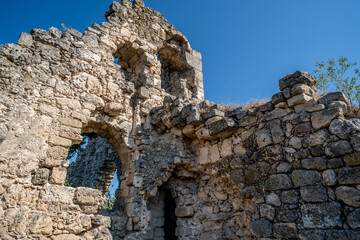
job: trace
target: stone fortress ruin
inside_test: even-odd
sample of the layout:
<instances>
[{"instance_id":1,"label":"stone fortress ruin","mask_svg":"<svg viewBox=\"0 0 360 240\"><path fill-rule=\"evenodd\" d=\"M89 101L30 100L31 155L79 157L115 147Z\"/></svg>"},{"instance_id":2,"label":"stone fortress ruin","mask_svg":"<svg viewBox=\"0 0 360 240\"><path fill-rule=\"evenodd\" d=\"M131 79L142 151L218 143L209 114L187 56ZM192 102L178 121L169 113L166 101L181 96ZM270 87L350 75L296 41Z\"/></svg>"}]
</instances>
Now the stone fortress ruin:
<instances>
[{"instance_id":1,"label":"stone fortress ruin","mask_svg":"<svg viewBox=\"0 0 360 240\"><path fill-rule=\"evenodd\" d=\"M343 93L333 93L317 98L314 79L308 72L298 71L279 80L280 92L274 95L268 103L250 109L240 108L228 110L223 106L204 100L201 54L193 50L185 36L170 26L160 13L146 7L141 0L123 0L112 3L106 15L107 22L93 25L81 33L73 29L62 32L53 27L48 30L34 29L29 33L22 33L17 44L0 44L0 239L76 240L81 239L179 239L183 240L236 239L360 239L360 119L350 115L350 105ZM84 134L95 134L72 167L66 159L70 145L82 142ZM116 171L120 182L113 210L101 209L109 185ZM75 187L63 186L66 178L71 179Z\"/></svg>"}]
</instances>

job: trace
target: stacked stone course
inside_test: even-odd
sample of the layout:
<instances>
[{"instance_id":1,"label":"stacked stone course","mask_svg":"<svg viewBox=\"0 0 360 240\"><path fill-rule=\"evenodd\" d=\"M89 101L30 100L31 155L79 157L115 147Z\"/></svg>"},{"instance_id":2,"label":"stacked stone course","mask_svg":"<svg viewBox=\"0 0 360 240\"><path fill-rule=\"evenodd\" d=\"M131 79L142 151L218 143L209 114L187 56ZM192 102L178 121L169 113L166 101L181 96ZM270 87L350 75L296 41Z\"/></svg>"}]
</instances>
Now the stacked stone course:
<instances>
[{"instance_id":1,"label":"stacked stone course","mask_svg":"<svg viewBox=\"0 0 360 240\"><path fill-rule=\"evenodd\" d=\"M242 107L230 110L220 105L204 100L201 55L192 49L186 37L168 24L161 14L146 7L141 0L112 2L106 16L107 22L93 25L81 33L73 29L62 32L55 28L47 30L35 29L28 34L22 33L17 44L0 44L0 239L165 239L164 190L169 191L176 204L174 213L177 217L175 235L180 239L360 239L360 119L350 116L351 106L343 93L331 93L318 98L315 87L315 80L308 72L298 71L279 80L280 92L274 95L268 103L248 109ZM81 172L71 166L68 174L69 162L65 160L70 146L81 141L83 133L95 133L108 141L117 157L108 160L103 159ZM114 212L99 210L108 187L108 178L119 164L116 159L121 159L121 184L117 192ZM67 176L77 181L97 179L98 184L75 188L62 186ZM108 156L109 146L98 148L100 156ZM95 141L86 148L90 153L99 146ZM100 171L111 164L112 170L105 173ZM82 160L75 164L81 169Z\"/></svg>"}]
</instances>

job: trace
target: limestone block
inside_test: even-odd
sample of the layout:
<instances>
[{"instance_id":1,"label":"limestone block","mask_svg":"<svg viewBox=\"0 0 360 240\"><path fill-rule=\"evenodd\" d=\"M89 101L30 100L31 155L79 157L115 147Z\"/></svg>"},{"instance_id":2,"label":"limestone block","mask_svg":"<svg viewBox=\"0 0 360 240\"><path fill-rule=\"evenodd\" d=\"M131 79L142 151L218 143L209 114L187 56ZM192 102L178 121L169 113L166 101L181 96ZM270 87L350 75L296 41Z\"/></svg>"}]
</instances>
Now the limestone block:
<instances>
[{"instance_id":1,"label":"limestone block","mask_svg":"<svg viewBox=\"0 0 360 240\"><path fill-rule=\"evenodd\" d=\"M93 189L81 187L77 188L76 188L74 196L74 203L81 205L90 206L97 206L102 204L103 200L102 194L101 191L97 190L98 189Z\"/></svg>"},{"instance_id":2,"label":"limestone block","mask_svg":"<svg viewBox=\"0 0 360 240\"><path fill-rule=\"evenodd\" d=\"M186 206L182 207L177 207L175 210L175 215L180 218L186 217L190 217L194 215L194 208L191 206Z\"/></svg>"},{"instance_id":3,"label":"limestone block","mask_svg":"<svg viewBox=\"0 0 360 240\"><path fill-rule=\"evenodd\" d=\"M274 234L274 236L281 239L298 239L298 235L297 231L296 224L292 223L278 223L274 224L274 230L273 228Z\"/></svg>"},{"instance_id":4,"label":"limestone block","mask_svg":"<svg viewBox=\"0 0 360 240\"><path fill-rule=\"evenodd\" d=\"M257 144L259 149L260 149L273 143L271 138L270 131L268 130L260 130L255 133L256 139Z\"/></svg>"},{"instance_id":5,"label":"limestone block","mask_svg":"<svg viewBox=\"0 0 360 240\"><path fill-rule=\"evenodd\" d=\"M212 108L205 112L206 113L201 114L202 119L205 121L211 118L216 116L223 117L225 116L224 112L220 111L220 110Z\"/></svg>"},{"instance_id":6,"label":"limestone block","mask_svg":"<svg viewBox=\"0 0 360 240\"><path fill-rule=\"evenodd\" d=\"M183 129L182 131L184 135L190 138L196 138L195 129L195 127L193 125L189 124L190 125L186 125Z\"/></svg>"},{"instance_id":7,"label":"limestone block","mask_svg":"<svg viewBox=\"0 0 360 240\"><path fill-rule=\"evenodd\" d=\"M301 187L300 190L301 196L304 201L309 202L322 202L327 201L328 197L328 195L326 190L327 189L322 186L309 186L305 187Z\"/></svg>"},{"instance_id":8,"label":"limestone block","mask_svg":"<svg viewBox=\"0 0 360 240\"><path fill-rule=\"evenodd\" d=\"M360 153L353 153L355 154L348 155L344 157L344 161L347 167L348 166L356 166L360 165Z\"/></svg>"},{"instance_id":9,"label":"limestone block","mask_svg":"<svg viewBox=\"0 0 360 240\"><path fill-rule=\"evenodd\" d=\"M67 126L77 128L82 128L82 122L75 119L67 118L59 118L59 122L64 125Z\"/></svg>"},{"instance_id":10,"label":"limestone block","mask_svg":"<svg viewBox=\"0 0 360 240\"><path fill-rule=\"evenodd\" d=\"M64 138L72 140L72 143L77 144L78 144L83 140L83 136L81 134L81 129L79 128L74 128L62 125L61 124L59 131L59 136Z\"/></svg>"},{"instance_id":11,"label":"limestone block","mask_svg":"<svg viewBox=\"0 0 360 240\"><path fill-rule=\"evenodd\" d=\"M240 156L240 157L244 155L245 153L246 155L246 150L243 146L242 144L237 144L239 145L235 145L233 150L234 150L235 155Z\"/></svg>"},{"instance_id":12,"label":"limestone block","mask_svg":"<svg viewBox=\"0 0 360 240\"><path fill-rule=\"evenodd\" d=\"M262 204L260 207L260 213L261 217L265 218L271 221L274 219L275 215L275 209L271 206L266 204Z\"/></svg>"},{"instance_id":13,"label":"limestone block","mask_svg":"<svg viewBox=\"0 0 360 240\"><path fill-rule=\"evenodd\" d=\"M292 187L292 183L289 177L285 174L275 174L277 175L272 175L266 180L264 188L268 191L275 190L284 190L289 189Z\"/></svg>"},{"instance_id":14,"label":"limestone block","mask_svg":"<svg viewBox=\"0 0 360 240\"><path fill-rule=\"evenodd\" d=\"M33 43L33 40L31 35L27 33L21 33L21 34L18 40L17 39L17 44L22 45L22 46L30 48Z\"/></svg>"},{"instance_id":15,"label":"limestone block","mask_svg":"<svg viewBox=\"0 0 360 240\"><path fill-rule=\"evenodd\" d=\"M334 119L331 123L329 127L329 129L330 133L331 133L338 136L339 138L344 139L348 138L352 133L360 131L360 120L358 119L348 119L350 120L344 119Z\"/></svg>"},{"instance_id":16,"label":"limestone block","mask_svg":"<svg viewBox=\"0 0 360 240\"><path fill-rule=\"evenodd\" d=\"M323 181L324 185L328 186L332 186L336 185L337 181L337 179L335 171L331 169L324 171L322 175L323 179Z\"/></svg>"},{"instance_id":17,"label":"limestone block","mask_svg":"<svg viewBox=\"0 0 360 240\"><path fill-rule=\"evenodd\" d=\"M321 130L315 132L307 135L304 138L304 145L307 146L311 147L319 145L321 145L330 138L330 136L329 132L325 129L321 129Z\"/></svg>"},{"instance_id":18,"label":"limestone block","mask_svg":"<svg viewBox=\"0 0 360 240\"><path fill-rule=\"evenodd\" d=\"M33 218L30 222L29 228L31 232L31 233L38 234L49 235L52 233L53 229L53 224L52 219L48 216L42 215L38 215L34 217Z\"/></svg>"},{"instance_id":19,"label":"limestone block","mask_svg":"<svg viewBox=\"0 0 360 240\"><path fill-rule=\"evenodd\" d=\"M292 137L291 139L290 137L289 144L289 145L296 149L301 149L302 147L302 139L298 137Z\"/></svg>"},{"instance_id":20,"label":"limestone block","mask_svg":"<svg viewBox=\"0 0 360 240\"><path fill-rule=\"evenodd\" d=\"M211 159L209 157L209 148L207 147L202 147L201 149L200 147L198 159L198 163L202 165L206 164L211 163Z\"/></svg>"},{"instance_id":21,"label":"limestone block","mask_svg":"<svg viewBox=\"0 0 360 240\"><path fill-rule=\"evenodd\" d=\"M267 204L279 207L280 205L281 207L281 200L279 196L280 195L278 195L274 193L269 194L271 195L266 195L266 196L265 200Z\"/></svg>"},{"instance_id":22,"label":"limestone block","mask_svg":"<svg viewBox=\"0 0 360 240\"><path fill-rule=\"evenodd\" d=\"M338 187L335 192L337 198L346 204L352 207L356 207L356 208L360 207L360 191L353 187L341 186L342 187Z\"/></svg>"},{"instance_id":23,"label":"limestone block","mask_svg":"<svg viewBox=\"0 0 360 240\"><path fill-rule=\"evenodd\" d=\"M290 204L294 204L298 203L299 199L299 194L297 190L290 190L288 191L283 191L281 194L281 201L284 203Z\"/></svg>"},{"instance_id":24,"label":"limestone block","mask_svg":"<svg viewBox=\"0 0 360 240\"><path fill-rule=\"evenodd\" d=\"M59 112L59 109L55 107L45 104L40 104L39 107L39 111L44 114L55 117Z\"/></svg>"},{"instance_id":25,"label":"limestone block","mask_svg":"<svg viewBox=\"0 0 360 240\"><path fill-rule=\"evenodd\" d=\"M293 112L291 109L287 109L275 108L274 110L270 112L265 114L265 120L269 121L271 120L280 118L285 116Z\"/></svg>"},{"instance_id":26,"label":"limestone block","mask_svg":"<svg viewBox=\"0 0 360 240\"><path fill-rule=\"evenodd\" d=\"M345 95L341 92L331 92L322 97L318 100L319 104L325 104L325 105L330 103L334 101L342 101L349 104L349 101Z\"/></svg>"},{"instance_id":27,"label":"limestone block","mask_svg":"<svg viewBox=\"0 0 360 240\"><path fill-rule=\"evenodd\" d=\"M291 94L294 96L301 94L305 94L311 96L315 94L315 93L314 89L305 84L297 84L291 88Z\"/></svg>"},{"instance_id":28,"label":"limestone block","mask_svg":"<svg viewBox=\"0 0 360 240\"><path fill-rule=\"evenodd\" d=\"M319 157L314 157L316 158L305 159L301 160L301 166L305 169L323 170L327 169L327 163L326 159Z\"/></svg>"},{"instance_id":29,"label":"limestone block","mask_svg":"<svg viewBox=\"0 0 360 240\"><path fill-rule=\"evenodd\" d=\"M56 136L50 136L49 140L49 144L53 146L55 146L70 147L72 145L72 141L68 139Z\"/></svg>"},{"instance_id":30,"label":"limestone block","mask_svg":"<svg viewBox=\"0 0 360 240\"><path fill-rule=\"evenodd\" d=\"M66 169L67 168L59 167L54 167L53 169L52 167L51 177L50 175L49 183L61 185L63 185L65 181L67 172Z\"/></svg>"},{"instance_id":31,"label":"limestone block","mask_svg":"<svg viewBox=\"0 0 360 240\"><path fill-rule=\"evenodd\" d=\"M209 131L208 129L203 127L203 128L198 129L195 133L196 137L199 139L205 140L209 140L214 139L214 137L210 135Z\"/></svg>"},{"instance_id":32,"label":"limestone block","mask_svg":"<svg viewBox=\"0 0 360 240\"><path fill-rule=\"evenodd\" d=\"M44 184L48 182L48 180L50 173L50 169L44 168L39 168L36 172L32 179L32 183L36 185L40 185Z\"/></svg>"},{"instance_id":33,"label":"limestone block","mask_svg":"<svg viewBox=\"0 0 360 240\"><path fill-rule=\"evenodd\" d=\"M333 142L330 143L326 146L325 151L326 155L333 158L345 155L353 152L353 149L349 142L345 140L339 140L341 141Z\"/></svg>"},{"instance_id":34,"label":"limestone block","mask_svg":"<svg viewBox=\"0 0 360 240\"><path fill-rule=\"evenodd\" d=\"M292 174L292 180L294 184L294 187L299 187L304 186L313 185L320 181L321 180L321 176L319 173L319 172L311 170L294 170Z\"/></svg>"},{"instance_id":35,"label":"limestone block","mask_svg":"<svg viewBox=\"0 0 360 240\"><path fill-rule=\"evenodd\" d=\"M62 186L54 185L50 185L46 184L42 192L40 194L40 198L41 202L51 203L56 204L62 204L71 205L73 204L74 188Z\"/></svg>"},{"instance_id":36,"label":"limestone block","mask_svg":"<svg viewBox=\"0 0 360 240\"><path fill-rule=\"evenodd\" d=\"M298 95L297 95L287 100L288 105L289 107L293 107L293 106L305 103L311 100L313 98L303 93Z\"/></svg>"},{"instance_id":37,"label":"limestone block","mask_svg":"<svg viewBox=\"0 0 360 240\"><path fill-rule=\"evenodd\" d=\"M230 138L225 139L222 143L221 148L221 157L224 157L229 156L233 154L232 151L232 139Z\"/></svg>"},{"instance_id":38,"label":"limestone block","mask_svg":"<svg viewBox=\"0 0 360 240\"><path fill-rule=\"evenodd\" d=\"M208 125L209 133L211 136L220 137L225 137L229 135L235 130L237 129L237 125L236 124L232 119L225 117L223 118L222 118L213 122L212 122ZM210 120L209 118L208 122Z\"/></svg>"},{"instance_id":39,"label":"limestone block","mask_svg":"<svg viewBox=\"0 0 360 240\"><path fill-rule=\"evenodd\" d=\"M310 99L310 100L302 104L294 106L295 112L298 113L305 111L310 107L316 104L317 103L315 99Z\"/></svg>"},{"instance_id":40,"label":"limestone block","mask_svg":"<svg viewBox=\"0 0 360 240\"><path fill-rule=\"evenodd\" d=\"M315 204L306 204L301 207L302 218L305 228L328 228L341 227L342 223L341 222L341 208L340 204L331 202Z\"/></svg>"},{"instance_id":41,"label":"limestone block","mask_svg":"<svg viewBox=\"0 0 360 240\"><path fill-rule=\"evenodd\" d=\"M271 133L272 138L274 143L279 143L283 141L284 139L284 133L282 129L280 120L273 120L269 125Z\"/></svg>"},{"instance_id":42,"label":"limestone block","mask_svg":"<svg viewBox=\"0 0 360 240\"><path fill-rule=\"evenodd\" d=\"M360 228L360 209L357 209L355 210L348 215L347 220L347 221L349 225L352 229L359 230Z\"/></svg>"},{"instance_id":43,"label":"limestone block","mask_svg":"<svg viewBox=\"0 0 360 240\"><path fill-rule=\"evenodd\" d=\"M80 240L81 238L73 234L62 234L60 235L56 235L52 237L52 240Z\"/></svg>"},{"instance_id":44,"label":"limestone block","mask_svg":"<svg viewBox=\"0 0 360 240\"><path fill-rule=\"evenodd\" d=\"M346 168L342 168L337 171L338 179L339 183L342 184L360 184L360 167L344 167Z\"/></svg>"},{"instance_id":45,"label":"limestone block","mask_svg":"<svg viewBox=\"0 0 360 240\"><path fill-rule=\"evenodd\" d=\"M329 126L332 120L342 115L343 113L341 109L339 108L333 108L318 112L313 112L311 116L311 123L315 130L317 130L321 128Z\"/></svg>"},{"instance_id":46,"label":"limestone block","mask_svg":"<svg viewBox=\"0 0 360 240\"><path fill-rule=\"evenodd\" d=\"M105 104L104 100L98 96L94 94L89 94L91 93L87 94L86 94L83 100L84 100L85 103L91 104L95 106L97 111L98 110L99 110L104 108Z\"/></svg>"},{"instance_id":47,"label":"limestone block","mask_svg":"<svg viewBox=\"0 0 360 240\"><path fill-rule=\"evenodd\" d=\"M305 108L305 111L310 112L315 112L320 111L325 109L325 105L323 104L314 104L316 105L309 106Z\"/></svg>"},{"instance_id":48,"label":"limestone block","mask_svg":"<svg viewBox=\"0 0 360 240\"><path fill-rule=\"evenodd\" d=\"M53 147L49 148L47 152L47 156L53 159L65 159L68 153L69 149L64 147L58 146ZM54 165L56 166L48 166L51 167L58 167L58 165Z\"/></svg>"},{"instance_id":49,"label":"limestone block","mask_svg":"<svg viewBox=\"0 0 360 240\"><path fill-rule=\"evenodd\" d=\"M254 235L258 237L267 237L271 235L273 230L273 224L266 220L256 220L250 223L250 229L253 235Z\"/></svg>"},{"instance_id":50,"label":"limestone block","mask_svg":"<svg viewBox=\"0 0 360 240\"><path fill-rule=\"evenodd\" d=\"M286 102L286 100L282 92L280 92L272 96L271 101L272 104L275 105L282 102Z\"/></svg>"},{"instance_id":51,"label":"limestone block","mask_svg":"<svg viewBox=\"0 0 360 240\"><path fill-rule=\"evenodd\" d=\"M315 78L311 76L312 75L307 72L303 71L296 71L295 73L288 75L285 77L279 80L279 84L280 90L284 90L286 88L290 88L296 85L297 84L305 84L311 87L315 85L316 82Z\"/></svg>"},{"instance_id":52,"label":"limestone block","mask_svg":"<svg viewBox=\"0 0 360 240\"><path fill-rule=\"evenodd\" d=\"M212 163L214 163L220 160L220 153L219 149L218 144L215 144L211 146L210 149L210 158Z\"/></svg>"},{"instance_id":53,"label":"limestone block","mask_svg":"<svg viewBox=\"0 0 360 240\"><path fill-rule=\"evenodd\" d=\"M124 107L122 104L114 102L110 102L112 103L107 103L104 109L104 111L107 115L112 116L116 116L120 114Z\"/></svg>"},{"instance_id":54,"label":"limestone block","mask_svg":"<svg viewBox=\"0 0 360 240\"><path fill-rule=\"evenodd\" d=\"M61 108L64 109L66 107L76 110L81 109L81 105L79 101L74 99L64 98L56 98L57 105Z\"/></svg>"}]
</instances>

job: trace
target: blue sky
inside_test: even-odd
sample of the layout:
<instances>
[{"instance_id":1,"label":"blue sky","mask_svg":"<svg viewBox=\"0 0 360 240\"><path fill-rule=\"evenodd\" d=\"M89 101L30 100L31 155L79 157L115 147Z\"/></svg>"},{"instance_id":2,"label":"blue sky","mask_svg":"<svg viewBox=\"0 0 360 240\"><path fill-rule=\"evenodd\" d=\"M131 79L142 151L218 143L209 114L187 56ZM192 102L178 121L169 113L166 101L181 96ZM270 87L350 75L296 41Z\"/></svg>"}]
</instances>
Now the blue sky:
<instances>
[{"instance_id":1,"label":"blue sky","mask_svg":"<svg viewBox=\"0 0 360 240\"><path fill-rule=\"evenodd\" d=\"M299 69L313 71L315 62L342 55L346 56L353 61L360 61L359 55L360 51L360 1L356 0L256 0L230 0L226 1L204 0L145 0L146 5L161 12L169 21L173 25L187 36L193 48L201 52L203 56L205 95L206 99L220 103L232 102L242 104L252 98L261 98L270 97L278 91L278 80L284 76ZM1 2L0 18L1 28L0 43L15 43L21 32L28 32L33 28L40 28L47 29L52 26L61 28L61 23L78 30L83 31L94 22L98 23L105 21L104 13L112 1L106 0L62 0L42 1L38 0L28 1L19 0L15 1L5 0Z\"/></svg>"}]
</instances>

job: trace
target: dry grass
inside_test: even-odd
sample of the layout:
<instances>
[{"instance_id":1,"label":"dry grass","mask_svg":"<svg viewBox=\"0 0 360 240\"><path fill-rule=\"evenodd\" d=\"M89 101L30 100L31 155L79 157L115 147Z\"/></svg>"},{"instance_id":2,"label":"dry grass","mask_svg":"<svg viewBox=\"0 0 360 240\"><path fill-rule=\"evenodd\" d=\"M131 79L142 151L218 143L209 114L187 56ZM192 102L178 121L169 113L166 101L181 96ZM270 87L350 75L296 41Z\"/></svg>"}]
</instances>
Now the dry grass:
<instances>
[{"instance_id":1,"label":"dry grass","mask_svg":"<svg viewBox=\"0 0 360 240\"><path fill-rule=\"evenodd\" d=\"M231 103L231 102L224 104L223 105L225 111L233 110L239 107L241 107L245 110L246 110L260 106L270 101L270 99L269 98L266 98L262 99L251 99L243 105L236 103Z\"/></svg>"}]
</instances>

